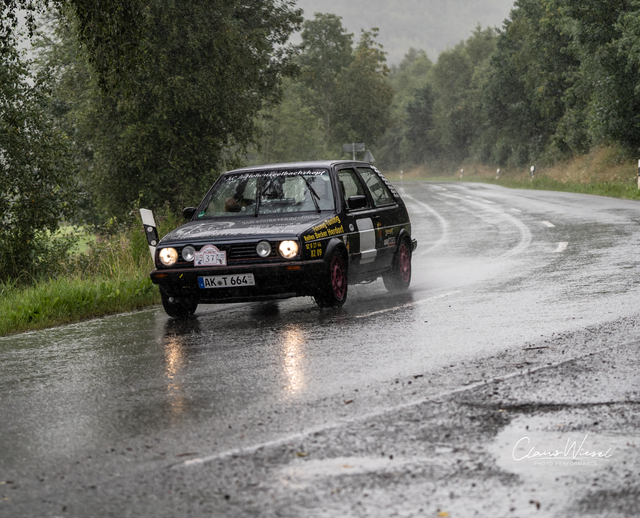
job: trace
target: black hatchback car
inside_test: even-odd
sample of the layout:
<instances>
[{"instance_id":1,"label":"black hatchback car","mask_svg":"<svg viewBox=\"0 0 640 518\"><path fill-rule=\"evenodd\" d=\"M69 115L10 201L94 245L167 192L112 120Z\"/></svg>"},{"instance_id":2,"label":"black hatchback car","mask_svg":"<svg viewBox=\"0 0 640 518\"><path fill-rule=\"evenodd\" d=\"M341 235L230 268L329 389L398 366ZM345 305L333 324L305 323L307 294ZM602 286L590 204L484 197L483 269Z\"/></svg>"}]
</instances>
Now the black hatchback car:
<instances>
[{"instance_id":1,"label":"black hatchback car","mask_svg":"<svg viewBox=\"0 0 640 518\"><path fill-rule=\"evenodd\" d=\"M246 168L230 171L220 176L197 208L189 207L182 211L189 222L167 234L157 245L155 259L156 269L150 273L152 281L159 286L163 304L168 316L177 317L191 316L199 303L224 303L265 300L311 295L321 307L340 306L346 302L348 285L376 280L381 276L388 290L408 289L411 279L411 258L417 244L411 236L411 224L405 205L395 189L376 168L367 163L351 161L325 161L281 164Z\"/></svg>"}]
</instances>

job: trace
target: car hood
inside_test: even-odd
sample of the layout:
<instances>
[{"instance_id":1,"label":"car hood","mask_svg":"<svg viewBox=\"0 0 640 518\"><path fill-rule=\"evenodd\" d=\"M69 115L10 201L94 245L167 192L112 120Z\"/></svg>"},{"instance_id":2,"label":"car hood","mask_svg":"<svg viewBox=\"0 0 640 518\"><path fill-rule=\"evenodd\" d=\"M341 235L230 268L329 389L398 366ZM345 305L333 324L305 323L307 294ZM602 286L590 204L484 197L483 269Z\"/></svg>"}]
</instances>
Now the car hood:
<instances>
[{"instance_id":1,"label":"car hood","mask_svg":"<svg viewBox=\"0 0 640 518\"><path fill-rule=\"evenodd\" d=\"M160 244L189 241L196 242L204 240L236 238L244 238L254 236L259 237L284 236L288 237L299 236L314 227L322 224L335 217L335 213L325 213L324 215L316 214L309 214L286 217L272 217L266 216L255 218L212 219L192 221L170 232L161 239Z\"/></svg>"}]
</instances>

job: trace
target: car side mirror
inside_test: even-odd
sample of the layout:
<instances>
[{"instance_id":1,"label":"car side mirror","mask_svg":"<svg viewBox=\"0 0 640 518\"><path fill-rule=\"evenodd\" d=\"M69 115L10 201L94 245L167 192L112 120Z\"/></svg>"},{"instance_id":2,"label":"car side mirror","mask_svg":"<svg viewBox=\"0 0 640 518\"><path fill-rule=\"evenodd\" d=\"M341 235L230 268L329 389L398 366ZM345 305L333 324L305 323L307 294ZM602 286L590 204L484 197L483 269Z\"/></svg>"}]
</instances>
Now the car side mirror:
<instances>
[{"instance_id":1,"label":"car side mirror","mask_svg":"<svg viewBox=\"0 0 640 518\"><path fill-rule=\"evenodd\" d=\"M359 209L366 208L368 203L367 198L363 195L355 195L348 198L347 203L349 210L355 210Z\"/></svg>"},{"instance_id":2,"label":"car side mirror","mask_svg":"<svg viewBox=\"0 0 640 518\"><path fill-rule=\"evenodd\" d=\"M191 220L196 212L197 208L195 207L187 207L183 209L182 213L185 219L190 220Z\"/></svg>"}]
</instances>

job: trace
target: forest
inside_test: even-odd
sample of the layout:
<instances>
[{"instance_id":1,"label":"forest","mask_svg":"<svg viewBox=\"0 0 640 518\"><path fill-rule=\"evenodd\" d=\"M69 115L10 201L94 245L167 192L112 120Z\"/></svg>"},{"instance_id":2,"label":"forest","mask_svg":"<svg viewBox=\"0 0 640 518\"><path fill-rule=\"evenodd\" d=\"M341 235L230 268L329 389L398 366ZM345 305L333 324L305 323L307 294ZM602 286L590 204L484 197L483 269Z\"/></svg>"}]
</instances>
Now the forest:
<instances>
[{"instance_id":1,"label":"forest","mask_svg":"<svg viewBox=\"0 0 640 518\"><path fill-rule=\"evenodd\" d=\"M177 213L183 205L193 205L222 171L245 164L349 157L342 150L343 143L364 142L383 172L428 165L431 171L453 170L465 161L501 168L550 163L587 153L598 146L616 145L621 157L633 157L640 149L640 1L517 0L502 28L476 27L467 39L434 57L411 47L398 65L389 67L375 27L354 35L334 13L317 13L306 19L292 0L185 0L180 2L164 0L3 0L0 48L0 282L31 281L52 272L52 265L66 261L75 240L59 228L75 225L93 229L94 234L107 235L132 222L140 206ZM34 50L27 56L18 45L28 37ZM301 35L301 44L289 43L293 34Z\"/></svg>"}]
</instances>

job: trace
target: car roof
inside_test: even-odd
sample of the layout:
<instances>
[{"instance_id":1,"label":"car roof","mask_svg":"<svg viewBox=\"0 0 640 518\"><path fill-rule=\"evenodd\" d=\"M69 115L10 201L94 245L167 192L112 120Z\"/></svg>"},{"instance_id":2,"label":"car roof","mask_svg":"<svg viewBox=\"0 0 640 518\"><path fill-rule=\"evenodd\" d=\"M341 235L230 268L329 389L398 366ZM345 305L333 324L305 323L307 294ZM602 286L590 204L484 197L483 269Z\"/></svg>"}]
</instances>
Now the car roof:
<instances>
[{"instance_id":1,"label":"car roof","mask_svg":"<svg viewBox=\"0 0 640 518\"><path fill-rule=\"evenodd\" d=\"M224 174L243 172L260 171L291 169L325 168L330 168L341 165L366 166L370 167L371 163L349 160L326 160L324 161L308 161L284 163L280 163L245 167L228 171Z\"/></svg>"}]
</instances>

